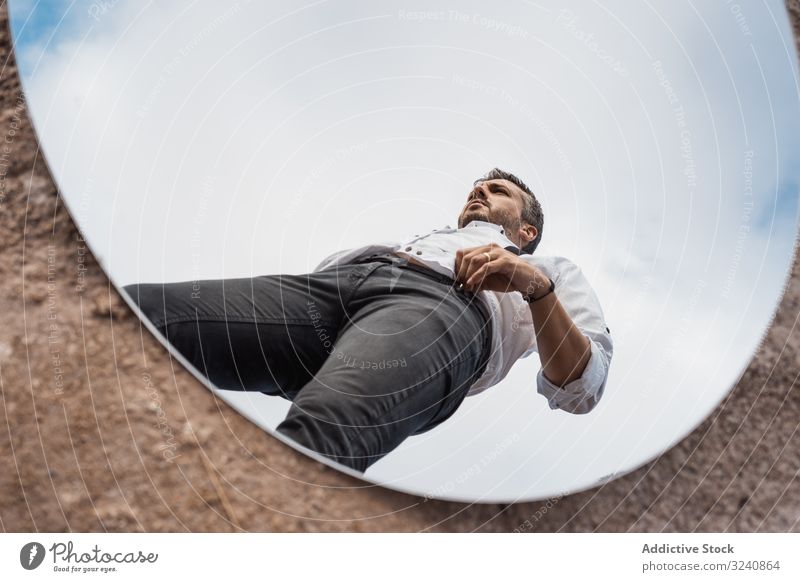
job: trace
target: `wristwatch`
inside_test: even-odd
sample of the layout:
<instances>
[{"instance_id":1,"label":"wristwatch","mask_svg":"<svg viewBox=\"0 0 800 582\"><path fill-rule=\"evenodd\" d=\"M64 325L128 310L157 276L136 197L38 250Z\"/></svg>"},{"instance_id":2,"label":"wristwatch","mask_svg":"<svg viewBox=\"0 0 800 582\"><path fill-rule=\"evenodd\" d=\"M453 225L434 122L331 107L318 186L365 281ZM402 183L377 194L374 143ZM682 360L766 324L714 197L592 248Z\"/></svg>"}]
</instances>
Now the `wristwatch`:
<instances>
[{"instance_id":1,"label":"wristwatch","mask_svg":"<svg viewBox=\"0 0 800 582\"><path fill-rule=\"evenodd\" d=\"M545 297L551 293L555 290L555 282L551 279L547 278L550 280L550 285L546 293L539 297L534 299L534 293L528 294L521 292L524 301L531 303L539 300Z\"/></svg>"}]
</instances>

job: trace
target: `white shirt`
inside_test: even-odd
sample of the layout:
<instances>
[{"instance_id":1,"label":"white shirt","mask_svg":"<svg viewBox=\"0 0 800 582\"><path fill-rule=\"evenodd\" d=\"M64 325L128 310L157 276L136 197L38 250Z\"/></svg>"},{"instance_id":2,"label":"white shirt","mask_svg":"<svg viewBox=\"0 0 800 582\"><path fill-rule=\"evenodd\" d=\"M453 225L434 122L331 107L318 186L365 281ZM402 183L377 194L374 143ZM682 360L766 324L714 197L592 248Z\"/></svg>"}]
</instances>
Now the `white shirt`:
<instances>
[{"instance_id":1,"label":"white shirt","mask_svg":"<svg viewBox=\"0 0 800 582\"><path fill-rule=\"evenodd\" d=\"M574 414L586 414L595 407L603 393L613 352L613 343L598 298L579 267L565 257L522 254L520 258L539 268L555 283L555 294L577 327L591 341L591 356L581 377L561 387L551 383L540 370L537 375L537 392L545 396L551 409L561 409ZM473 220L463 228L455 229L448 226L398 242L384 242L341 251L328 256L315 268L314 272L339 264L346 264L368 255L387 251L412 257L439 273L455 278L455 254L458 249L496 243L503 247L516 245L506 237L500 225L480 220ZM483 373L469 389L467 396L474 395L500 382L507 374L517 360L538 351L535 332L529 306L518 292L480 291L477 295L488 307L491 314L492 348L489 361Z\"/></svg>"}]
</instances>

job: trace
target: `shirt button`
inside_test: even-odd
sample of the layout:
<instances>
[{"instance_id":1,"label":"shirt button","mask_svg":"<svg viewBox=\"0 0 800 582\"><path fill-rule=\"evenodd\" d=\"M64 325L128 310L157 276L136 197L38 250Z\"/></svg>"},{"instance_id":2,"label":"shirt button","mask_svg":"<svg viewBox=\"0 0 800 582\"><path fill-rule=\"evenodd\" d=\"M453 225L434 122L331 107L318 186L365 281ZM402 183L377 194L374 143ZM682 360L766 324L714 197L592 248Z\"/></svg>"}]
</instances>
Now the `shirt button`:
<instances>
[{"instance_id":1,"label":"shirt button","mask_svg":"<svg viewBox=\"0 0 800 582\"><path fill-rule=\"evenodd\" d=\"M418 255L421 255L422 253L422 251L418 251L420 250L416 251L417 256Z\"/></svg>"},{"instance_id":2,"label":"shirt button","mask_svg":"<svg viewBox=\"0 0 800 582\"><path fill-rule=\"evenodd\" d=\"M413 247L409 246L405 248L406 251L410 251L412 248Z\"/></svg>"}]
</instances>

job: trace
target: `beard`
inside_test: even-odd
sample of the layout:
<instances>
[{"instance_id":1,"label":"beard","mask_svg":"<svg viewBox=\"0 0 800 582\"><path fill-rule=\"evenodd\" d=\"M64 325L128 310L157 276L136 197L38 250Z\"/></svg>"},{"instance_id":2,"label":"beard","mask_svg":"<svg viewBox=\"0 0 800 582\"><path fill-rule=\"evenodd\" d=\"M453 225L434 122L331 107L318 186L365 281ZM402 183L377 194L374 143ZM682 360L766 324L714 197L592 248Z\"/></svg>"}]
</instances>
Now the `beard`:
<instances>
[{"instance_id":1,"label":"beard","mask_svg":"<svg viewBox=\"0 0 800 582\"><path fill-rule=\"evenodd\" d=\"M487 208L486 206L476 206L465 210L459 218L458 227L462 228L472 220L481 220L500 225L505 232L505 236L517 244L512 237L511 234L515 232L521 227L520 220L505 211Z\"/></svg>"}]
</instances>

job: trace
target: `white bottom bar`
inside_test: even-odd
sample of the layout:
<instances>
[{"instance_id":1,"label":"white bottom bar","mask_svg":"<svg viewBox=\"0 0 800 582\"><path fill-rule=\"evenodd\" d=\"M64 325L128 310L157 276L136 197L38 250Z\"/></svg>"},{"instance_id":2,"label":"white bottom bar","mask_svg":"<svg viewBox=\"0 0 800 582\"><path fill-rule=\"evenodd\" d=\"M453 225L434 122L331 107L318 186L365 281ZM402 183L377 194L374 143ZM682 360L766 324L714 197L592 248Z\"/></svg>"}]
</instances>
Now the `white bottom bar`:
<instances>
[{"instance_id":1,"label":"white bottom bar","mask_svg":"<svg viewBox=\"0 0 800 582\"><path fill-rule=\"evenodd\" d=\"M392 581L424 581L436 576L442 579L545 580L579 579L648 580L677 580L708 579L740 581L800 580L798 553L800 534L617 534L597 533L575 534L134 534L15 534L0 534L0 572L3 580L92 579L115 580L218 579L225 582L259 580Z\"/></svg>"}]
</instances>

